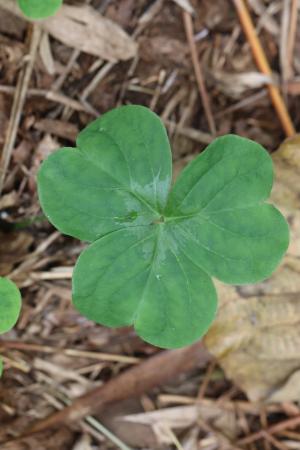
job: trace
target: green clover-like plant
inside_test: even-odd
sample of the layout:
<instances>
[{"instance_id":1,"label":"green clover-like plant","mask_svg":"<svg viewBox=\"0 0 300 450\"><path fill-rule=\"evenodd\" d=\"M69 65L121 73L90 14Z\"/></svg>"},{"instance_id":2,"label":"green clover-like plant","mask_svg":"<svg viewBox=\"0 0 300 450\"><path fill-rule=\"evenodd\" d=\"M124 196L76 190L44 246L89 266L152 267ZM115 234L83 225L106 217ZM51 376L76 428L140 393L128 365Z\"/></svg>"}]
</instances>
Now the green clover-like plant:
<instances>
[{"instance_id":1,"label":"green clover-like plant","mask_svg":"<svg viewBox=\"0 0 300 450\"><path fill-rule=\"evenodd\" d=\"M63 233L92 243L78 258L73 277L73 299L75 307L87 318L111 327L133 325L140 336L149 343L166 348L176 348L192 343L204 334L215 317L217 298L211 276L226 283L241 284L260 281L271 275L287 249L289 238L288 226L280 212L267 202L273 182L272 160L265 149L253 141L233 135L224 136L217 139L185 168L171 189L172 164L170 147L166 131L158 116L143 106L125 106L110 111L92 123L79 134L76 148L62 148L50 156L41 166L38 176L39 201L50 222Z\"/></svg>"},{"instance_id":2,"label":"green clover-like plant","mask_svg":"<svg viewBox=\"0 0 300 450\"><path fill-rule=\"evenodd\" d=\"M15 284L11 281L9 279L0 277L0 334L6 333L14 326L18 319L21 307L21 296L20 292ZM2 361L0 358L0 377L2 373Z\"/></svg>"},{"instance_id":3,"label":"green clover-like plant","mask_svg":"<svg viewBox=\"0 0 300 450\"><path fill-rule=\"evenodd\" d=\"M18 0L18 4L21 10L26 17L33 20L44 19L55 14L61 6L64 0Z\"/></svg>"}]
</instances>

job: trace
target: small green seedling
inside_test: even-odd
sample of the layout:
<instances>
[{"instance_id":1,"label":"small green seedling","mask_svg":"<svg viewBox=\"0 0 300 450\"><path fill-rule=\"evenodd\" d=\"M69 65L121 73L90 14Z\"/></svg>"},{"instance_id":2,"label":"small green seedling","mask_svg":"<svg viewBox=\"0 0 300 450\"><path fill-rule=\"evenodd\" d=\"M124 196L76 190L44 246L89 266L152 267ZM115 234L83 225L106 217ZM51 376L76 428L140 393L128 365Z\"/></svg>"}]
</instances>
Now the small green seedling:
<instances>
[{"instance_id":1,"label":"small green seedling","mask_svg":"<svg viewBox=\"0 0 300 450\"><path fill-rule=\"evenodd\" d=\"M61 6L64 0L17 0L20 8L23 13L27 18L35 20L44 19L55 14Z\"/></svg>"},{"instance_id":2,"label":"small green seedling","mask_svg":"<svg viewBox=\"0 0 300 450\"><path fill-rule=\"evenodd\" d=\"M287 223L279 211L266 201L269 197L273 181L272 159L265 149L253 141L233 135L219 137L212 143L182 171L175 184L171 187L172 167L170 146L165 128L157 115L143 106L125 106L110 111L92 123L79 134L76 148L62 148L50 156L41 166L38 176L38 188L41 205L50 222L63 233L92 243L78 258L73 277L73 299L75 307L87 318L111 327L134 325L137 332L145 341L164 348L182 347L195 341L206 332L216 313L217 297L212 278L234 284L254 283L269 277L279 263L288 246L289 234Z\"/></svg>"},{"instance_id":3,"label":"small green seedling","mask_svg":"<svg viewBox=\"0 0 300 450\"><path fill-rule=\"evenodd\" d=\"M0 277L0 334L6 333L14 326L18 319L21 307L21 295L18 289L15 284L8 279ZM3 367L1 358L0 361L0 375L1 377Z\"/></svg>"}]
</instances>

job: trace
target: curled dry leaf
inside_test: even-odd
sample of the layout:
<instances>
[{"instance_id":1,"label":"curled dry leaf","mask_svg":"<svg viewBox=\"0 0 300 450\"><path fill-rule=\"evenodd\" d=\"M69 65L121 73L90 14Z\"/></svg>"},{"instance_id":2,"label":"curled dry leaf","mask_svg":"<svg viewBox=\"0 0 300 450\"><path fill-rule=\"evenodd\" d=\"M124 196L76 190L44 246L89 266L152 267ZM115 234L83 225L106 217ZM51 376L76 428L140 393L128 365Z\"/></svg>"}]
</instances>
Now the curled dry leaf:
<instances>
[{"instance_id":1,"label":"curled dry leaf","mask_svg":"<svg viewBox=\"0 0 300 450\"><path fill-rule=\"evenodd\" d=\"M295 370L288 378L282 386L275 390L275 392L269 396L268 401L273 403L276 402L291 402L300 400L300 370Z\"/></svg>"},{"instance_id":2,"label":"curled dry leaf","mask_svg":"<svg viewBox=\"0 0 300 450\"><path fill-rule=\"evenodd\" d=\"M253 72L235 73L230 73L213 69L208 71L210 79L213 83L217 85L218 89L223 93L229 97L236 99L240 98L248 91L252 89L256 89L261 88L273 82L271 77L261 73L252 71Z\"/></svg>"},{"instance_id":3,"label":"curled dry leaf","mask_svg":"<svg viewBox=\"0 0 300 450\"><path fill-rule=\"evenodd\" d=\"M171 407L143 413L126 415L117 418L118 421L124 422L129 429L138 429L139 426L143 428L146 436L152 431L156 438L158 446L165 445L173 443L169 430L181 430L192 426L200 420L209 421L214 428L224 434L227 438L232 439L236 438L239 432L239 424L234 411L231 411L209 400L203 400L198 405Z\"/></svg>"},{"instance_id":4,"label":"curled dry leaf","mask_svg":"<svg viewBox=\"0 0 300 450\"><path fill-rule=\"evenodd\" d=\"M267 280L256 285L247 285L234 288L223 285L219 292L221 306L217 319L205 338L206 347L217 357L227 376L235 381L247 394L251 400L280 401L300 400L300 358L299 354L300 338L300 261L300 189L299 185L300 167L300 135L284 142L274 156L276 180L272 197L290 223L291 243L287 254L281 267Z\"/></svg>"},{"instance_id":5,"label":"curled dry leaf","mask_svg":"<svg viewBox=\"0 0 300 450\"><path fill-rule=\"evenodd\" d=\"M40 22L41 26L45 30L55 38L68 46L93 55L103 59L111 61L125 60L135 57L137 50L137 44L121 27L112 21L104 17L97 11L89 6L77 6L63 5L56 15ZM14 0L0 0L0 9L10 12L19 17L23 17Z\"/></svg>"},{"instance_id":6,"label":"curled dry leaf","mask_svg":"<svg viewBox=\"0 0 300 450\"><path fill-rule=\"evenodd\" d=\"M88 6L77 7L68 5L64 5L55 16L48 19L43 22L43 28L47 30L51 35L68 46L110 61L126 60L134 57L137 51L137 45L133 39L119 26L110 20L102 16L99 12Z\"/></svg>"}]
</instances>

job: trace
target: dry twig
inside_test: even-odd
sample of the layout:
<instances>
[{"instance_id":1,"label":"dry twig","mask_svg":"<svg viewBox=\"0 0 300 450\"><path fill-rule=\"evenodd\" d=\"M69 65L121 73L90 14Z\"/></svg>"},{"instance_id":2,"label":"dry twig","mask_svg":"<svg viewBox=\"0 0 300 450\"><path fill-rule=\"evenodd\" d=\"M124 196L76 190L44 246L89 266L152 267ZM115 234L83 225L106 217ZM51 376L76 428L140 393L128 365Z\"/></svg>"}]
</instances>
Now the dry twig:
<instances>
[{"instance_id":1,"label":"dry twig","mask_svg":"<svg viewBox=\"0 0 300 450\"><path fill-rule=\"evenodd\" d=\"M37 97L41 97L52 102L54 102L76 111L84 111L89 114L94 115L94 112L92 111L83 104L72 98L70 98L63 94L55 91L41 89L31 88L27 92L27 96ZM5 94L12 95L17 91L13 86L0 85L0 92ZM96 116L98 116L97 112Z\"/></svg>"},{"instance_id":2,"label":"dry twig","mask_svg":"<svg viewBox=\"0 0 300 450\"><path fill-rule=\"evenodd\" d=\"M183 11L183 18L186 34L190 49L193 64L196 78L206 117L209 125L210 130L212 135L216 135L216 128L214 120L211 109L210 102L207 92L203 76L201 64L199 60L196 46L194 38L193 25L191 15L187 11Z\"/></svg>"},{"instance_id":3,"label":"dry twig","mask_svg":"<svg viewBox=\"0 0 300 450\"><path fill-rule=\"evenodd\" d=\"M274 425L265 430L261 430L245 437L239 440L238 443L240 445L245 445L253 442L265 437L267 432L268 435L272 435L278 433L279 433L284 430L292 428L295 428L300 425L300 417L298 414L298 416L290 418Z\"/></svg>"},{"instance_id":4,"label":"dry twig","mask_svg":"<svg viewBox=\"0 0 300 450\"><path fill-rule=\"evenodd\" d=\"M153 388L164 383L168 380L196 366L205 365L211 357L206 351L200 341L189 347L177 350L168 351L164 351L140 364L124 372L105 384L92 390L86 394L73 401L71 405L56 413L36 423L26 431L23 437L66 423L77 421L91 414L95 411L99 412L105 408L110 403L123 400L127 398L139 396Z\"/></svg>"},{"instance_id":5,"label":"dry twig","mask_svg":"<svg viewBox=\"0 0 300 450\"><path fill-rule=\"evenodd\" d=\"M29 53L26 58L26 62L19 75L17 86L14 97L10 120L2 153L0 165L0 196L3 189L3 187L7 169L10 161L12 152L14 147L21 118L22 110L24 105L29 84L34 64L41 35L41 29L37 23L33 27Z\"/></svg>"},{"instance_id":6,"label":"dry twig","mask_svg":"<svg viewBox=\"0 0 300 450\"><path fill-rule=\"evenodd\" d=\"M232 0L235 6L245 33L253 53L254 58L258 67L261 71L263 73L270 76L272 75L272 71L268 62L265 54L252 22L245 0ZM287 109L282 97L277 86L269 83L268 88L271 99L286 135L287 137L293 136L296 132Z\"/></svg>"},{"instance_id":7,"label":"dry twig","mask_svg":"<svg viewBox=\"0 0 300 450\"><path fill-rule=\"evenodd\" d=\"M48 354L63 354L67 356L74 357L82 357L102 361L109 361L122 363L129 364L136 364L140 362L139 358L128 356L123 355L111 354L100 352L81 350L66 348L53 347L49 346L33 344L15 341L5 341L0 343L0 348L3 350L8 349L12 349L33 352L38 352Z\"/></svg>"},{"instance_id":8,"label":"dry twig","mask_svg":"<svg viewBox=\"0 0 300 450\"><path fill-rule=\"evenodd\" d=\"M298 11L298 0L291 0L290 22L288 38L287 45L287 54L286 59L287 57L288 73L289 77L292 76L293 68L293 55L295 46L296 36L297 27Z\"/></svg>"}]
</instances>

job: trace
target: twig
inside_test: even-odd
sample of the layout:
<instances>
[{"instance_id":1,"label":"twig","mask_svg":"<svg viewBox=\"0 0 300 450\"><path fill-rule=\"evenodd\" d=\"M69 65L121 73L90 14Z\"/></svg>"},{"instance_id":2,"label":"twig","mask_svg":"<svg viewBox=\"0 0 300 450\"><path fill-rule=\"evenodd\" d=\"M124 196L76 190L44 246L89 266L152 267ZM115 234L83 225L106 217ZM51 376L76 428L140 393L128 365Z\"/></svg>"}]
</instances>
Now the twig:
<instances>
[{"instance_id":1,"label":"twig","mask_svg":"<svg viewBox=\"0 0 300 450\"><path fill-rule=\"evenodd\" d=\"M24 438L35 433L57 426L63 423L68 423L80 420L96 411L98 412L104 409L110 403L123 400L132 396L137 397L157 386L163 384L170 379L196 366L205 365L211 358L200 341L191 346L183 349L168 351L164 351L137 365L122 373L103 385L94 389L73 401L71 405L56 413L37 422L31 427L25 433L21 438Z\"/></svg>"},{"instance_id":2,"label":"twig","mask_svg":"<svg viewBox=\"0 0 300 450\"><path fill-rule=\"evenodd\" d=\"M232 0L235 6L241 23L253 53L253 55L257 65L261 72L272 77L272 72L252 22L245 0ZM268 85L269 94L275 109L286 135L289 137L293 136L296 132L292 122L285 104L277 86L272 84Z\"/></svg>"},{"instance_id":3,"label":"twig","mask_svg":"<svg viewBox=\"0 0 300 450\"><path fill-rule=\"evenodd\" d=\"M288 76L290 77L292 76L293 68L293 55L295 46L296 36L297 27L298 9L298 0L291 0L290 22L289 27L289 31L287 43L287 52L286 54L288 70Z\"/></svg>"},{"instance_id":4,"label":"twig","mask_svg":"<svg viewBox=\"0 0 300 450\"><path fill-rule=\"evenodd\" d=\"M210 103L205 84L202 72L201 64L199 60L196 46L194 38L192 16L186 11L182 12L185 29L186 34L189 46L195 73L196 78L205 113L210 130L212 135L216 135L216 128L214 120L211 109Z\"/></svg>"},{"instance_id":5,"label":"twig","mask_svg":"<svg viewBox=\"0 0 300 450\"><path fill-rule=\"evenodd\" d=\"M171 428L166 424L163 423L160 425L165 432L166 432L173 443L173 444L177 450L184 450L180 442L175 434Z\"/></svg>"},{"instance_id":6,"label":"twig","mask_svg":"<svg viewBox=\"0 0 300 450\"><path fill-rule=\"evenodd\" d=\"M104 65L103 65L91 81L85 88L81 94L80 97L81 101L86 100L91 94L95 89L100 82L110 71L115 65L116 63L112 62L108 62Z\"/></svg>"},{"instance_id":7,"label":"twig","mask_svg":"<svg viewBox=\"0 0 300 450\"><path fill-rule=\"evenodd\" d=\"M84 432L89 434L100 443L102 444L104 440L104 436L113 443L117 447L121 450L133 450L129 447L110 431L101 423L95 418L91 416L86 416L83 420L79 421L79 425ZM58 394L59 399L48 393L43 393L43 397L47 400L50 405L54 407L58 410L62 410L66 404L71 403L65 397L65 393L58 391L56 386L56 394ZM21 437L11 439L2 443L2 447L8 447L15 448L16 444L21 443L24 439Z\"/></svg>"},{"instance_id":8,"label":"twig","mask_svg":"<svg viewBox=\"0 0 300 450\"><path fill-rule=\"evenodd\" d=\"M199 417L197 420L198 423L200 428L201 428L206 432L210 434L214 435L219 442L220 446L220 447L217 448L229 448L232 450L243 450L238 446L237 446L231 442L231 441L225 434L220 431L214 426L206 422L206 421Z\"/></svg>"},{"instance_id":9,"label":"twig","mask_svg":"<svg viewBox=\"0 0 300 450\"><path fill-rule=\"evenodd\" d=\"M295 428L300 425L300 415L298 415L298 416L290 418L281 422L270 427L265 430L261 430L245 437L241 439L237 442L239 445L245 445L265 437L265 435L266 431L269 435L272 435L280 432L286 429L293 428Z\"/></svg>"},{"instance_id":10,"label":"twig","mask_svg":"<svg viewBox=\"0 0 300 450\"><path fill-rule=\"evenodd\" d=\"M143 14L139 17L137 26L131 36L135 39L140 35L151 22L154 17L159 13L163 5L164 0L156 0L145 10ZM136 67L136 64L138 60L138 54L134 57L133 62L133 66ZM132 64L129 70L128 74L129 76L132 71Z\"/></svg>"},{"instance_id":11,"label":"twig","mask_svg":"<svg viewBox=\"0 0 300 450\"><path fill-rule=\"evenodd\" d=\"M200 399L196 397L191 397L182 395L168 394L159 394L158 399L159 405L163 406L167 406L175 404L178 405L191 405L198 404L210 407L211 405L215 405L220 406L225 410L231 411L235 411L239 410L246 414L248 414L256 416L260 415L261 410L262 406L258 404L254 403L249 403L248 401L238 400L230 400L226 399L220 403L218 399L204 398ZM262 407L269 413L275 413L282 412L282 406L273 404L269 404Z\"/></svg>"},{"instance_id":12,"label":"twig","mask_svg":"<svg viewBox=\"0 0 300 450\"><path fill-rule=\"evenodd\" d=\"M129 447L95 418L92 416L87 416L81 421L79 423L82 429L90 434L100 442L103 443L103 435L117 447L121 450L133 450ZM53 405L56 409L61 410L64 408L64 405L69 405L70 401L69 396L67 398L65 392L61 389L58 388L57 397L53 397L52 395L45 393L44 396L49 403Z\"/></svg>"},{"instance_id":13,"label":"twig","mask_svg":"<svg viewBox=\"0 0 300 450\"><path fill-rule=\"evenodd\" d=\"M279 57L281 69L282 91L285 101L287 100L286 95L286 83L289 78L290 68L289 63L287 57L287 53L288 41L290 25L290 12L291 0L283 0L282 5L281 22L281 26L279 48Z\"/></svg>"},{"instance_id":14,"label":"twig","mask_svg":"<svg viewBox=\"0 0 300 450\"><path fill-rule=\"evenodd\" d=\"M190 0L173 0L177 5L184 9L184 10L190 14L194 14L194 9L189 1Z\"/></svg>"},{"instance_id":15,"label":"twig","mask_svg":"<svg viewBox=\"0 0 300 450\"><path fill-rule=\"evenodd\" d=\"M20 72L16 89L9 123L0 163L0 196L3 189L4 181L11 157L12 151L14 147L21 118L22 110L24 105L29 84L34 65L34 64L41 35L41 29L38 24L34 24L32 34L29 52L28 56L26 58L26 64Z\"/></svg>"},{"instance_id":16,"label":"twig","mask_svg":"<svg viewBox=\"0 0 300 450\"><path fill-rule=\"evenodd\" d=\"M217 361L213 360L208 367L204 378L201 384L198 392L197 399L199 400L203 398L206 392L206 390L209 384L213 372L216 367L216 362Z\"/></svg>"},{"instance_id":17,"label":"twig","mask_svg":"<svg viewBox=\"0 0 300 450\"><path fill-rule=\"evenodd\" d=\"M114 444L122 450L131 450L131 448L129 447L123 442L115 435L111 432L101 423L93 417L92 416L88 416L85 420L88 424L99 432L107 438Z\"/></svg>"},{"instance_id":18,"label":"twig","mask_svg":"<svg viewBox=\"0 0 300 450\"><path fill-rule=\"evenodd\" d=\"M58 92L54 91L50 91L42 89L30 88L27 93L27 96L42 97L50 101L61 104L72 109L76 111L84 111L89 114L93 115L95 114L89 110L85 105L72 98L70 98ZM16 91L15 87L11 86L4 85L0 85L0 93L8 94L9 95L13 95Z\"/></svg>"},{"instance_id":19,"label":"twig","mask_svg":"<svg viewBox=\"0 0 300 450\"><path fill-rule=\"evenodd\" d=\"M290 448L288 447L273 437L273 436L266 432L264 432L264 438L265 438L267 442L271 443L273 446L279 450L287 450Z\"/></svg>"},{"instance_id":20,"label":"twig","mask_svg":"<svg viewBox=\"0 0 300 450\"><path fill-rule=\"evenodd\" d=\"M260 412L260 423L262 428L265 429L268 427L268 422L266 409L264 408L262 408ZM264 450L272 450L270 440L269 440L265 437L263 444L264 446ZM249 429L248 431L247 435L249 433ZM270 436L269 434L268 436Z\"/></svg>"},{"instance_id":21,"label":"twig","mask_svg":"<svg viewBox=\"0 0 300 450\"><path fill-rule=\"evenodd\" d=\"M219 119L233 112L235 112L243 108L246 108L253 105L254 104L258 101L264 99L267 95L268 94L265 88L264 88L258 92L247 97L230 106L229 106L224 109L219 111L215 116L215 117Z\"/></svg>"},{"instance_id":22,"label":"twig","mask_svg":"<svg viewBox=\"0 0 300 450\"><path fill-rule=\"evenodd\" d=\"M0 343L0 349L5 350L10 349L33 352L38 352L48 354L63 354L67 356L74 357L81 357L95 360L104 361L118 362L128 364L136 364L140 362L139 358L122 355L102 353L102 352L89 351L55 347L33 344L15 341L4 341Z\"/></svg>"},{"instance_id":23,"label":"twig","mask_svg":"<svg viewBox=\"0 0 300 450\"><path fill-rule=\"evenodd\" d=\"M200 143L208 144L212 142L213 141L213 137L212 135L193 128L179 125L175 122L170 120L164 120L165 125L171 129L172 131L184 136L188 137L188 138Z\"/></svg>"},{"instance_id":24,"label":"twig","mask_svg":"<svg viewBox=\"0 0 300 450\"><path fill-rule=\"evenodd\" d=\"M59 91L62 87L65 81L72 69L74 65L80 54L80 50L76 49L74 49L67 63L59 77L56 79L52 86L52 90L55 91Z\"/></svg>"}]
</instances>

